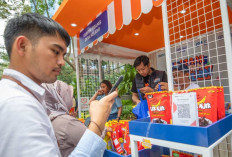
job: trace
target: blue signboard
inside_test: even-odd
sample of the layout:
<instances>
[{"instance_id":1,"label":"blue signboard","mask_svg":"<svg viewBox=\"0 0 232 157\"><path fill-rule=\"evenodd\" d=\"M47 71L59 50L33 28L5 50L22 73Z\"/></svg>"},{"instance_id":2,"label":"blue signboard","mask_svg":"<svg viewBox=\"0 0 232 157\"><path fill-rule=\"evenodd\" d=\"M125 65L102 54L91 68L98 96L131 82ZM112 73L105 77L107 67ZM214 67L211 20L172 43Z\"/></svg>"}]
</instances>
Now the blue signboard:
<instances>
[{"instance_id":1,"label":"blue signboard","mask_svg":"<svg viewBox=\"0 0 232 157\"><path fill-rule=\"evenodd\" d=\"M99 16L90 24L80 33L80 49L82 49L84 48L91 43L97 39L101 36L105 34L108 30L108 24L107 11L105 11Z\"/></svg>"}]
</instances>

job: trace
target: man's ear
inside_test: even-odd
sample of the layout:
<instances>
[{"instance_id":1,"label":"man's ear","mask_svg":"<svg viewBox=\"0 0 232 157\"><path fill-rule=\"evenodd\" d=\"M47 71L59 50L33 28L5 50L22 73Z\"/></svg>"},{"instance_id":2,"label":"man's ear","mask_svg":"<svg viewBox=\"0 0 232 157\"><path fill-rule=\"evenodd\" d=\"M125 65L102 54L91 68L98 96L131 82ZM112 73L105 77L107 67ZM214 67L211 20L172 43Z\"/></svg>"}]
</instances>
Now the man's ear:
<instances>
[{"instance_id":1,"label":"man's ear","mask_svg":"<svg viewBox=\"0 0 232 157\"><path fill-rule=\"evenodd\" d=\"M18 36L15 41L15 48L17 51L18 55L23 56L24 56L29 44L30 44L30 42L28 38L24 36Z\"/></svg>"}]
</instances>

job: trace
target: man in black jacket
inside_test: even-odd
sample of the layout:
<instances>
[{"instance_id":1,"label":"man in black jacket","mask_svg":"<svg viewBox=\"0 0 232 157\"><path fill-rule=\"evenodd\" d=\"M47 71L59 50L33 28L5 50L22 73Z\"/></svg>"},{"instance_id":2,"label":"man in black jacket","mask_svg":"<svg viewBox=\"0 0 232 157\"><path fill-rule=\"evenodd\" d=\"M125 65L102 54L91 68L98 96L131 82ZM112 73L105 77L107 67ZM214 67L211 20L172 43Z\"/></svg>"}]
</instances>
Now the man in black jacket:
<instances>
[{"instance_id":1,"label":"man in black jacket","mask_svg":"<svg viewBox=\"0 0 232 157\"><path fill-rule=\"evenodd\" d=\"M133 66L136 68L137 73L133 82L131 92L132 90L132 99L135 104L137 104L141 101L140 100L138 96L138 90L139 88L143 98L144 100L144 94L146 93L153 92L158 90L158 84L160 84L161 88L162 91L166 91L168 90L167 75L165 71L159 71L152 68L151 69L149 59L147 56L143 55L138 57L137 57L135 61Z\"/></svg>"}]
</instances>

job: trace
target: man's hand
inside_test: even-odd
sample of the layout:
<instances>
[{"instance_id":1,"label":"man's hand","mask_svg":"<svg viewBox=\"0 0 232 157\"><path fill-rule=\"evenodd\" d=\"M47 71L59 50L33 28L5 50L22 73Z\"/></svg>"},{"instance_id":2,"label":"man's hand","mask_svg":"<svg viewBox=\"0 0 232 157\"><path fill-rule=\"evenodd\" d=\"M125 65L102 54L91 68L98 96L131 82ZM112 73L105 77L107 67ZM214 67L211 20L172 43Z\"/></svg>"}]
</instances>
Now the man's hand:
<instances>
[{"instance_id":1,"label":"man's hand","mask_svg":"<svg viewBox=\"0 0 232 157\"><path fill-rule=\"evenodd\" d=\"M144 88L140 88L140 92L146 94L144 93L155 92L153 91L155 90L150 87L142 87Z\"/></svg>"},{"instance_id":2,"label":"man's hand","mask_svg":"<svg viewBox=\"0 0 232 157\"><path fill-rule=\"evenodd\" d=\"M118 95L117 91L114 91L114 92L106 96L100 100L99 101L95 100L91 102L89 111L90 113L91 121L93 121L97 124L91 123L90 121L89 129L94 132L100 136L101 136L101 134L96 124L99 126L100 130L103 131L105 126L105 124L108 118L111 111L111 108L114 102L114 100Z\"/></svg>"},{"instance_id":3,"label":"man's hand","mask_svg":"<svg viewBox=\"0 0 232 157\"><path fill-rule=\"evenodd\" d=\"M160 82L156 85L155 90L157 91L160 83L161 86L161 90L164 91L168 91L168 83L166 82Z\"/></svg>"}]
</instances>

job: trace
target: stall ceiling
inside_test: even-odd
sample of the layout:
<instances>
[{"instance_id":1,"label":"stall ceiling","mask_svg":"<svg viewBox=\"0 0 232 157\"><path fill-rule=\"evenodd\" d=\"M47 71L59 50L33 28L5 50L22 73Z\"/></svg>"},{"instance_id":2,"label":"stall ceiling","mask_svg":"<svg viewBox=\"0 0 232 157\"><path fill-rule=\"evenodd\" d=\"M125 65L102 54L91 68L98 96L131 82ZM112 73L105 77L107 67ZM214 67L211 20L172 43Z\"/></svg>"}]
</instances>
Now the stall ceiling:
<instances>
[{"instance_id":1,"label":"stall ceiling","mask_svg":"<svg viewBox=\"0 0 232 157\"><path fill-rule=\"evenodd\" d=\"M139 51L146 52L150 52L158 49L164 47L163 23L162 22L162 12L161 7L153 7L151 11L147 14L142 14L138 20L134 20L127 26L123 26L122 30L116 30L116 32L103 40L104 43L115 45L119 47L123 47ZM53 18L63 26L68 32L72 36L76 35L82 29L86 27L89 22L96 18L99 13L105 10L107 5L114 0L99 0L95 1L91 0L87 0L83 1L79 0L64 0L60 7L56 13ZM195 9L192 5L195 6L195 3L191 3L191 6L187 9L187 13L191 11L192 13ZM190 17L186 16L186 21L191 21ZM71 24L73 23L77 24L77 27L72 27ZM220 15L220 10L214 11ZM231 10L229 8L230 17L231 21ZM135 33L140 33L137 37ZM219 2L214 4L219 5ZM209 11L213 8L209 8ZM194 32L198 30L193 30Z\"/></svg>"},{"instance_id":2,"label":"stall ceiling","mask_svg":"<svg viewBox=\"0 0 232 157\"><path fill-rule=\"evenodd\" d=\"M150 52L157 49L164 47L164 38L162 18L162 12L161 7L155 8L157 7L153 7L151 11L147 14L142 14L140 18L137 20L132 20L132 21L128 26L124 26L121 30L117 30L114 34L103 40L103 42L116 45L119 46L137 50L145 52ZM139 33L138 37L134 34Z\"/></svg>"},{"instance_id":3,"label":"stall ceiling","mask_svg":"<svg viewBox=\"0 0 232 157\"><path fill-rule=\"evenodd\" d=\"M121 30L116 30L115 34L111 35L107 38L103 40L103 42L114 45L127 48L145 52L149 52L154 50L160 48L164 47L164 40L162 18L162 14L161 7L155 7L147 14L142 14L138 20L133 20L128 26L124 26ZM60 23L68 32L72 36L78 33L82 29L102 11L104 10L109 3L114 0L96 0L98 1L87 0L83 1L79 0L64 0L60 7L56 13L53 17L56 21ZM78 27L72 27L71 24L76 23ZM140 34L137 36L133 35L136 33Z\"/></svg>"},{"instance_id":4,"label":"stall ceiling","mask_svg":"<svg viewBox=\"0 0 232 157\"><path fill-rule=\"evenodd\" d=\"M95 19L97 15L101 12L106 9L106 7L114 0L63 0L62 4L60 6L53 17L53 19L54 19L62 25L68 32L70 36L73 36L79 32L80 32L80 30L86 27L88 23ZM73 23L77 24L77 27L72 27L71 24Z\"/></svg>"}]
</instances>

